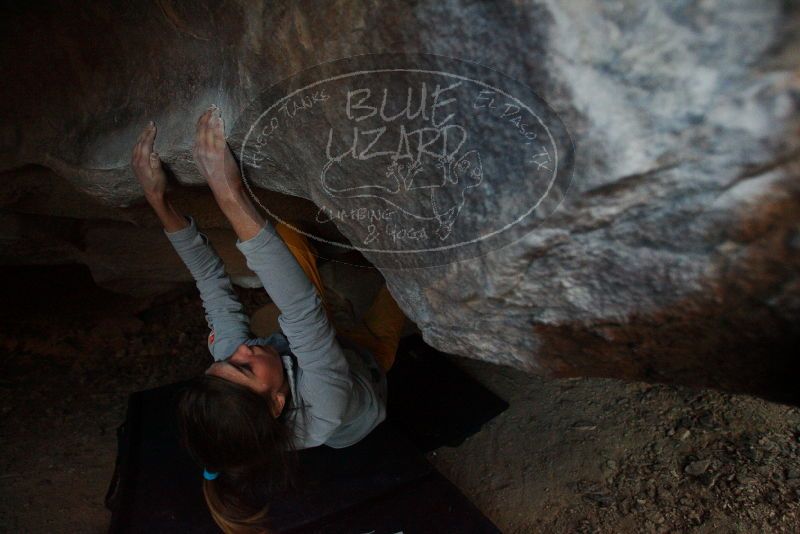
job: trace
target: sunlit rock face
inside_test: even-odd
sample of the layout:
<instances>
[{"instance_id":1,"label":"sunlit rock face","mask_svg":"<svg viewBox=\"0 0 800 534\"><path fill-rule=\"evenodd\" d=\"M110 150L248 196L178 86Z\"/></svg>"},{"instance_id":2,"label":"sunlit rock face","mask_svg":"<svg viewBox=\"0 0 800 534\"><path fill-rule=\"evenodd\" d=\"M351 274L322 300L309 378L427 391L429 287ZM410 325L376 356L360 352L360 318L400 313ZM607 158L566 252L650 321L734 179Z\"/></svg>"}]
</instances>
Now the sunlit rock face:
<instances>
[{"instance_id":1,"label":"sunlit rock face","mask_svg":"<svg viewBox=\"0 0 800 534\"><path fill-rule=\"evenodd\" d=\"M99 284L131 293L157 293L188 277L143 201L129 164L131 150L141 128L152 118L159 126L156 148L174 176L175 201L209 231L233 275L244 281L249 273L231 243L234 238L194 168L191 156L195 120L211 103L221 106L237 157L247 156L248 129L280 91L308 88L312 77L340 71L319 66L363 54L419 52L478 63L473 73L529 103L555 138L539 147L561 149L553 188L532 170L542 159L521 158L519 132L501 126L506 118L476 105L477 86L460 85L456 120L470 141L441 161L429 154L413 184L429 187L411 193L409 167L392 167L385 157L336 162L338 174L321 173L327 133L336 131L341 149L356 117L345 113L346 86L327 85L335 107L320 105L267 141L261 160L243 168L255 195L274 218L300 221L332 256L352 245L381 270L395 298L429 343L442 350L553 376L604 376L717 387L798 403L796 346L799 309L800 194L798 184L798 14L792 3L776 2L431 2L326 3L168 2L147 3L99 2L70 11L52 6L29 6L4 13L2 37L3 97L0 101L0 167L2 174L0 228L2 263L87 263ZM372 222L383 238L369 242L369 220L332 216L336 209L395 210L393 235L379 213ZM540 199L536 209L493 239L440 251L451 239L464 243L502 227ZM363 185L382 193L331 200L332 192ZM372 90L403 88L403 79L373 79ZM396 147L400 125L383 117ZM430 90L441 80L427 74ZM424 227L424 239L408 236ZM418 90L420 78L404 79ZM459 69L445 59L448 74ZM380 61L363 60L375 71ZM323 174L334 179L320 187Z\"/></svg>"}]
</instances>

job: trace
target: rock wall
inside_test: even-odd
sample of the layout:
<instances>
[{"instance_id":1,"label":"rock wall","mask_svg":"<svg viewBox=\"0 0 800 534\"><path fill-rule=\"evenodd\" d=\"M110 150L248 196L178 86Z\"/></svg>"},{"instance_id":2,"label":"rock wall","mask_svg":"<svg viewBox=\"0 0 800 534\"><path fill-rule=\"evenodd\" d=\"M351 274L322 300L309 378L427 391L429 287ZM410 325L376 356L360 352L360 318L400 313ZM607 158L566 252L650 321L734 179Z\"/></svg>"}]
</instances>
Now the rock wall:
<instances>
[{"instance_id":1,"label":"rock wall","mask_svg":"<svg viewBox=\"0 0 800 534\"><path fill-rule=\"evenodd\" d=\"M56 2L7 10L2 19L3 97L0 101L0 226L3 263L87 263L100 284L131 292L156 292L188 276L165 243L154 218L147 211L129 165L131 147L147 119L160 125L156 148L174 176L176 201L210 231L233 275L247 277L246 269L231 247L232 236L190 160L195 118L212 103L220 106L230 125L264 89L310 67L340 58L386 51L424 52L476 61L528 86L560 116L574 143L573 181L557 209L506 245L461 261L415 269L380 267L393 294L428 342L441 350L554 376L604 376L699 385L753 393L788 402L800 402L794 378L800 370L794 351L798 341L800 220L798 106L800 99L798 11L792 4L778 1L686 2L388 2L175 2L160 0L152 3L94 2L73 10ZM272 213L313 224L317 199L308 177L296 174L255 177L256 194ZM320 235L356 238L348 224L316 229ZM364 250L366 259L381 266L379 255ZM305 169L298 149L297 170Z\"/></svg>"}]
</instances>

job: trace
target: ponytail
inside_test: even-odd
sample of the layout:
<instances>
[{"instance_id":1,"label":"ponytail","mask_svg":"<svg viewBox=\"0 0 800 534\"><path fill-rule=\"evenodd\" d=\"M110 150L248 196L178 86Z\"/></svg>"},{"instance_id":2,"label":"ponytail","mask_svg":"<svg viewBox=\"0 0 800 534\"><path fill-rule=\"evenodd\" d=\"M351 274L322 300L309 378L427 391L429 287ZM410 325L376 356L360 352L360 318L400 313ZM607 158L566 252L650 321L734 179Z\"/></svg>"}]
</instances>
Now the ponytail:
<instances>
[{"instance_id":1,"label":"ponytail","mask_svg":"<svg viewBox=\"0 0 800 534\"><path fill-rule=\"evenodd\" d=\"M296 466L296 457L292 445L292 431L286 420L287 409L277 418L273 417L268 399L244 386L210 375L203 375L192 380L181 396L178 409L179 428L183 444L198 465L218 474L216 478L202 481L204 498L214 521L227 534L252 534L269 532L266 527L269 502L276 493L295 486L294 473Z\"/></svg>"},{"instance_id":2,"label":"ponytail","mask_svg":"<svg viewBox=\"0 0 800 534\"><path fill-rule=\"evenodd\" d=\"M217 481L204 480L202 484L204 497L211 516L215 522L225 534L268 534L269 530L265 527L267 520L268 505L254 512L234 505L226 495Z\"/></svg>"}]
</instances>

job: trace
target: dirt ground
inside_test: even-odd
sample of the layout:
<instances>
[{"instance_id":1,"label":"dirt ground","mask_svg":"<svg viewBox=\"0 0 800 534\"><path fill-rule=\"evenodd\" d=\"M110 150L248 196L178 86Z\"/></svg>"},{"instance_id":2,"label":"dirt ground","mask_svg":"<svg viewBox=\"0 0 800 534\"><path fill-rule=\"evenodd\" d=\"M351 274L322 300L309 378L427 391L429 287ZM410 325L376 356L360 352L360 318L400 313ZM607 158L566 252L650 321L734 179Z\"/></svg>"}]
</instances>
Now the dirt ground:
<instances>
[{"instance_id":1,"label":"dirt ground","mask_svg":"<svg viewBox=\"0 0 800 534\"><path fill-rule=\"evenodd\" d=\"M505 532L676 532L800 532L800 409L774 404L753 398L677 387L599 379L545 380L509 369L457 357L458 364L510 403L510 408L459 447L438 449L428 458ZM202 372L211 360L204 342L207 333L200 300L192 283L154 300L133 299L94 288L87 273L79 268L5 269L4 305L0 313L0 530L6 532L105 532L110 516L102 504L117 454L115 429L123 419L129 393L188 378ZM240 290L241 298L250 312L269 302L262 290Z\"/></svg>"}]
</instances>

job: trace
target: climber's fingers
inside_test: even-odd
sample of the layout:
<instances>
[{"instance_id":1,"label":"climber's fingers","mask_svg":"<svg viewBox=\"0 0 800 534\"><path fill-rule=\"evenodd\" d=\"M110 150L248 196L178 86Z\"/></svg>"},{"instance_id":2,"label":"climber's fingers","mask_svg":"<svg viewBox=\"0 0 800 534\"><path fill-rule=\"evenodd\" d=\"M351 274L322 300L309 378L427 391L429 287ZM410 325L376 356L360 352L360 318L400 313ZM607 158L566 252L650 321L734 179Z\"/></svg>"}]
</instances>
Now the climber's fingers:
<instances>
[{"instance_id":1,"label":"climber's fingers","mask_svg":"<svg viewBox=\"0 0 800 534\"><path fill-rule=\"evenodd\" d=\"M197 124L196 131L196 135L194 147L194 155L196 160L200 152L204 152L206 148L213 146L213 144L209 143L209 124L213 116L216 106L212 106L202 114Z\"/></svg>"},{"instance_id":2,"label":"climber's fingers","mask_svg":"<svg viewBox=\"0 0 800 534\"><path fill-rule=\"evenodd\" d=\"M149 165L148 161L150 152L152 151L153 140L155 136L155 125L151 122L141 132L134 147L132 155L132 165L141 167Z\"/></svg>"},{"instance_id":3,"label":"climber's fingers","mask_svg":"<svg viewBox=\"0 0 800 534\"><path fill-rule=\"evenodd\" d=\"M196 124L196 130L195 143L194 141L192 152L195 162L199 161L198 157L199 155L199 144L201 139L202 133L202 128L206 118L210 112L210 108L200 116Z\"/></svg>"},{"instance_id":4,"label":"climber's fingers","mask_svg":"<svg viewBox=\"0 0 800 534\"><path fill-rule=\"evenodd\" d=\"M145 132L143 140L142 139L144 152L143 155L149 158L154 149L154 142L157 132L157 128L154 122L152 120Z\"/></svg>"},{"instance_id":5,"label":"climber's fingers","mask_svg":"<svg viewBox=\"0 0 800 534\"><path fill-rule=\"evenodd\" d=\"M196 133L200 132L204 117L209 113L209 110L207 110L202 114L200 116L196 124Z\"/></svg>"},{"instance_id":6,"label":"climber's fingers","mask_svg":"<svg viewBox=\"0 0 800 534\"><path fill-rule=\"evenodd\" d=\"M161 162L159 154L156 152L151 152L149 159L149 164L152 170L161 170Z\"/></svg>"},{"instance_id":7,"label":"climber's fingers","mask_svg":"<svg viewBox=\"0 0 800 534\"><path fill-rule=\"evenodd\" d=\"M213 145L216 150L223 150L226 143L224 129L224 121L220 113L214 120L212 124L212 133Z\"/></svg>"},{"instance_id":8,"label":"climber's fingers","mask_svg":"<svg viewBox=\"0 0 800 534\"><path fill-rule=\"evenodd\" d=\"M145 130L141 131L134 145L132 156L132 164L136 165L141 157L141 141Z\"/></svg>"},{"instance_id":9,"label":"climber's fingers","mask_svg":"<svg viewBox=\"0 0 800 534\"><path fill-rule=\"evenodd\" d=\"M209 108L200 116L196 125L196 132L199 136L203 131L209 120L213 111L217 107L212 105L213 106Z\"/></svg>"},{"instance_id":10,"label":"climber's fingers","mask_svg":"<svg viewBox=\"0 0 800 534\"><path fill-rule=\"evenodd\" d=\"M157 129L154 122L150 121L148 125L140 133L134 148L134 156L144 156L145 158L149 157L149 153L153 151L153 145Z\"/></svg>"},{"instance_id":11,"label":"climber's fingers","mask_svg":"<svg viewBox=\"0 0 800 534\"><path fill-rule=\"evenodd\" d=\"M219 109L215 109L210 116L208 121L205 127L203 140L206 148L210 149L215 146L215 128L216 124L220 117Z\"/></svg>"},{"instance_id":12,"label":"climber's fingers","mask_svg":"<svg viewBox=\"0 0 800 534\"><path fill-rule=\"evenodd\" d=\"M218 176L226 176L225 167L233 160L226 142L224 132L224 123L220 109L216 106L212 106L202 114L197 123L195 140L192 150L192 154L195 162L202 174L209 180Z\"/></svg>"}]
</instances>

